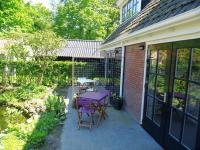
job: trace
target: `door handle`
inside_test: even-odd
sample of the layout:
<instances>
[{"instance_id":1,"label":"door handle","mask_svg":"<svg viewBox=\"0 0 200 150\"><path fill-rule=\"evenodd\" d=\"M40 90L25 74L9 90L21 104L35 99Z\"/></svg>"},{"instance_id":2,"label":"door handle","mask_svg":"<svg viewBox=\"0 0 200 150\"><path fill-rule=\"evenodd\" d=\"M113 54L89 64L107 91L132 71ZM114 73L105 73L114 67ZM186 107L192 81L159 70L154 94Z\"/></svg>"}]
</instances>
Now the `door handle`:
<instances>
[{"instance_id":1,"label":"door handle","mask_svg":"<svg viewBox=\"0 0 200 150\"><path fill-rule=\"evenodd\" d=\"M159 94L164 98L163 101L165 104L167 100L167 93L162 93L164 94Z\"/></svg>"}]
</instances>

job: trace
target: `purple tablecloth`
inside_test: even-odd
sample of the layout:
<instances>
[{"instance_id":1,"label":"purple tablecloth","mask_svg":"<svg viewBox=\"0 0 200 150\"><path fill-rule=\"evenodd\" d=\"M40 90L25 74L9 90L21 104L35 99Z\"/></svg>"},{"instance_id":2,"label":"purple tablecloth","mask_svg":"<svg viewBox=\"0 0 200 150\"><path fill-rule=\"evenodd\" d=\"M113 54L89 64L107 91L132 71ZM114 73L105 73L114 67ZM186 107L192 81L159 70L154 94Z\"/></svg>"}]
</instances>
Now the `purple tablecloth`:
<instances>
[{"instance_id":1,"label":"purple tablecloth","mask_svg":"<svg viewBox=\"0 0 200 150\"><path fill-rule=\"evenodd\" d=\"M105 90L106 91L96 92L87 92L82 94L77 97L80 99L88 100L92 100L101 101L102 100L109 95L109 92Z\"/></svg>"}]
</instances>

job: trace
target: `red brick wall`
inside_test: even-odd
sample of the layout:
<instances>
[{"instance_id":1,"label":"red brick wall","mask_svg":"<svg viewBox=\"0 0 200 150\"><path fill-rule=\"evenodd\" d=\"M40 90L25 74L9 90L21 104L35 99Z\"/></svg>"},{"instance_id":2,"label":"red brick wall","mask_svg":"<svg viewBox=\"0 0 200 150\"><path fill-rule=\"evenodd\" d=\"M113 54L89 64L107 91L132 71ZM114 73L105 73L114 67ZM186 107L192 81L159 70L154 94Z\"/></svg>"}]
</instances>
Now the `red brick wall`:
<instances>
[{"instance_id":1,"label":"red brick wall","mask_svg":"<svg viewBox=\"0 0 200 150\"><path fill-rule=\"evenodd\" d=\"M123 93L125 100L125 107L133 116L138 122L140 121L141 113L142 98L143 86L144 70L145 50L140 50L138 49L138 45L130 45L132 46L127 46L125 52L125 59L124 78L124 86Z\"/></svg>"}]
</instances>

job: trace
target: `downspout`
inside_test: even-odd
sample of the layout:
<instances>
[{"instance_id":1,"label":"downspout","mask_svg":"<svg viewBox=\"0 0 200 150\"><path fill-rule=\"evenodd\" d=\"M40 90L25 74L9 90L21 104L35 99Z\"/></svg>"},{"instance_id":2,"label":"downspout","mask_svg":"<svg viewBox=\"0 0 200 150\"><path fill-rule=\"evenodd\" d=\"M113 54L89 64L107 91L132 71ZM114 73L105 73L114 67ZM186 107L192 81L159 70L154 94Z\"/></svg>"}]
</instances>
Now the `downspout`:
<instances>
[{"instance_id":1,"label":"downspout","mask_svg":"<svg viewBox=\"0 0 200 150\"><path fill-rule=\"evenodd\" d=\"M141 111L140 122L141 126L143 122L144 109L145 97L144 99L145 95L145 88L146 74L147 60L148 45L145 43L145 53L144 68L143 81L143 85L142 98Z\"/></svg>"},{"instance_id":2,"label":"downspout","mask_svg":"<svg viewBox=\"0 0 200 150\"><path fill-rule=\"evenodd\" d=\"M121 62L121 68L120 81L120 97L124 96L123 95L123 87L124 73L124 61L125 49L125 45L124 47L123 42L121 45L122 49Z\"/></svg>"},{"instance_id":3,"label":"downspout","mask_svg":"<svg viewBox=\"0 0 200 150\"><path fill-rule=\"evenodd\" d=\"M108 57L108 56L105 50L105 67L104 65L105 69L105 80L107 80L107 67L108 59L107 61Z\"/></svg>"}]
</instances>

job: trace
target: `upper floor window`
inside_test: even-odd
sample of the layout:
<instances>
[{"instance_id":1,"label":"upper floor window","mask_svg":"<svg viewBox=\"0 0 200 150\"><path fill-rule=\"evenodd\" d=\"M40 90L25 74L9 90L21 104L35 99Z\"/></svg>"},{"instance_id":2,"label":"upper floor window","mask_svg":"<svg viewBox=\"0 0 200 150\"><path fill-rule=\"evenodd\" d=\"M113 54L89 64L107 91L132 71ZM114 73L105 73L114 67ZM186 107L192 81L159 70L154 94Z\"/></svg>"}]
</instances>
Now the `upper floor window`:
<instances>
[{"instance_id":1,"label":"upper floor window","mask_svg":"<svg viewBox=\"0 0 200 150\"><path fill-rule=\"evenodd\" d=\"M140 11L140 0L129 0L128 3L125 4L122 9L122 22L126 21L126 20L132 16Z\"/></svg>"}]
</instances>

